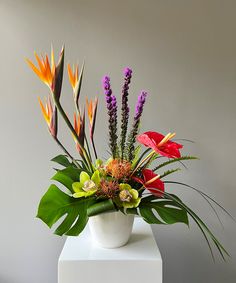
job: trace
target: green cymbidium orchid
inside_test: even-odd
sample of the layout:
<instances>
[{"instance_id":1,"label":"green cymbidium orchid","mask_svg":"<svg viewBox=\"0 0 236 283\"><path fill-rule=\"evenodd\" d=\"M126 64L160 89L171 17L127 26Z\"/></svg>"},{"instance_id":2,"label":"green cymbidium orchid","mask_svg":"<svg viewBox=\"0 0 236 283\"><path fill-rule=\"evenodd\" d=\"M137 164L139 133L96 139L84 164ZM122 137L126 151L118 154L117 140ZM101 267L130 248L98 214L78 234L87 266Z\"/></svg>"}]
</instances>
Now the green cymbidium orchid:
<instances>
[{"instance_id":1,"label":"green cymbidium orchid","mask_svg":"<svg viewBox=\"0 0 236 283\"><path fill-rule=\"evenodd\" d=\"M118 185L120 190L118 199L116 201L118 206L122 206L125 208L131 208L138 207L139 204L141 200L141 198L139 198L139 194L137 190L133 189L129 184L122 183Z\"/></svg>"},{"instance_id":2,"label":"green cymbidium orchid","mask_svg":"<svg viewBox=\"0 0 236 283\"><path fill-rule=\"evenodd\" d=\"M86 172L82 171L80 174L80 182L74 182L72 185L72 187L75 193L73 195L74 198L87 197L92 196L97 190L100 183L100 175L98 170L96 170L93 174L91 178L90 177Z\"/></svg>"}]
</instances>

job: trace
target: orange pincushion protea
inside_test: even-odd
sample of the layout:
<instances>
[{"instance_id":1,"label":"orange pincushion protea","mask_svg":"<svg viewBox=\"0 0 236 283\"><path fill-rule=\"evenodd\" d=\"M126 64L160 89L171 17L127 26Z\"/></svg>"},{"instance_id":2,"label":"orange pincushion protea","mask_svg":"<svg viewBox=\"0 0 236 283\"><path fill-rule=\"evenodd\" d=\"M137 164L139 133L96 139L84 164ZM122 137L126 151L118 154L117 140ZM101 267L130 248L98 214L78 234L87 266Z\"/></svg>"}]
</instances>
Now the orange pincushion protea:
<instances>
[{"instance_id":1,"label":"orange pincushion protea","mask_svg":"<svg viewBox=\"0 0 236 283\"><path fill-rule=\"evenodd\" d=\"M112 181L102 179L100 183L100 186L96 193L97 196L108 197L106 198L114 199L117 195L119 191L119 185L117 181L111 180Z\"/></svg>"},{"instance_id":2,"label":"orange pincushion protea","mask_svg":"<svg viewBox=\"0 0 236 283\"><path fill-rule=\"evenodd\" d=\"M125 178L129 176L131 171L131 163L125 160L116 159L112 159L114 160L110 161L106 167L106 169L107 173L111 175L113 177L117 179L121 179Z\"/></svg>"}]
</instances>

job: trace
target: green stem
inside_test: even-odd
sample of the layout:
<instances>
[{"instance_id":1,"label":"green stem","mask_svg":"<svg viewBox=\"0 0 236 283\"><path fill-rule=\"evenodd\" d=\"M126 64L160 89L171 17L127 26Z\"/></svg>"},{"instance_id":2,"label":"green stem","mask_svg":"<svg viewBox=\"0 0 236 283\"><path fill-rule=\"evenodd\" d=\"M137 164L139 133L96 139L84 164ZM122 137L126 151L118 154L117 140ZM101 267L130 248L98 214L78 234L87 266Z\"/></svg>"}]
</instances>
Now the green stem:
<instances>
[{"instance_id":1,"label":"green stem","mask_svg":"<svg viewBox=\"0 0 236 283\"><path fill-rule=\"evenodd\" d=\"M55 138L54 138L57 143L59 146L66 154L71 160L74 165L78 168L82 168L80 166L73 157L66 149L63 145L58 139L56 136Z\"/></svg>"},{"instance_id":2,"label":"green stem","mask_svg":"<svg viewBox=\"0 0 236 283\"><path fill-rule=\"evenodd\" d=\"M93 137L91 137L91 141L94 152L95 158L97 159L98 158L95 146Z\"/></svg>"},{"instance_id":3,"label":"green stem","mask_svg":"<svg viewBox=\"0 0 236 283\"><path fill-rule=\"evenodd\" d=\"M131 176L134 175L134 174L141 166L144 162L148 160L148 161L152 158L153 154L157 153L153 150L154 151L152 151L138 164L134 169L131 174Z\"/></svg>"},{"instance_id":4,"label":"green stem","mask_svg":"<svg viewBox=\"0 0 236 283\"><path fill-rule=\"evenodd\" d=\"M143 187L140 187L137 191L139 192L144 189L145 189L144 185L141 186Z\"/></svg>"},{"instance_id":5,"label":"green stem","mask_svg":"<svg viewBox=\"0 0 236 283\"><path fill-rule=\"evenodd\" d=\"M90 160L92 160L92 158L89 146L87 137L85 131L84 132L84 137L86 145L86 146ZM74 99L75 106L77 114L78 116L78 113L81 117L81 113L80 110L79 105L76 101L76 99ZM75 98L75 93L74 96Z\"/></svg>"},{"instance_id":6,"label":"green stem","mask_svg":"<svg viewBox=\"0 0 236 283\"><path fill-rule=\"evenodd\" d=\"M85 137L86 148L87 148L90 160L92 160L92 158L89 146L86 134L85 133L84 139Z\"/></svg>"},{"instance_id":7,"label":"green stem","mask_svg":"<svg viewBox=\"0 0 236 283\"><path fill-rule=\"evenodd\" d=\"M56 106L63 118L75 138L79 145L83 154L81 156L83 160L88 167L88 170L90 166L91 172L93 172L93 167L90 159L87 152L80 142L80 141L76 132L70 121L67 116L62 107L59 101L55 96L54 93L52 93L54 100Z\"/></svg>"}]
</instances>

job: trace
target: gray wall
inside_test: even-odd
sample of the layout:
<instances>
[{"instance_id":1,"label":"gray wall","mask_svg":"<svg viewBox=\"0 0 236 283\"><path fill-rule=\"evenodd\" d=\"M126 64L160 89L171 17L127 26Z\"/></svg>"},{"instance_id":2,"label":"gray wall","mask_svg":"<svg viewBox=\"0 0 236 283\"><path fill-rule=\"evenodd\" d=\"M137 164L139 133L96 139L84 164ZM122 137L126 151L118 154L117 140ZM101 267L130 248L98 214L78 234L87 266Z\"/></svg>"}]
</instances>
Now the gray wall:
<instances>
[{"instance_id":1,"label":"gray wall","mask_svg":"<svg viewBox=\"0 0 236 283\"><path fill-rule=\"evenodd\" d=\"M57 52L64 42L66 46L66 62L86 59L86 68L83 92L90 97L97 94L100 99L99 113L96 138L101 156L106 156L104 123L105 115L104 106L100 83L102 76L107 73L111 75L114 90L118 95L122 81L122 68L128 65L134 69L134 75L130 98L131 103L135 103L137 93L141 89L146 89L150 92L142 125L143 130L154 129L161 132L176 131L179 138L188 138L194 140L196 144L186 144L184 152L200 156L200 161L192 162L188 169L176 176L176 180L182 180L203 189L218 200L235 216L235 175L236 69L236 16L236 2L228 0L164 1L108 1L104 0L96 1L54 1L0 0L0 33L1 37L0 54L0 146L1 150L0 173L1 200L0 209L0 283L56 283L57 260L65 239L54 236L43 223L35 219L36 208L40 198L50 183L49 179L53 173L52 166L49 159L60 152L48 134L38 106L37 97L47 95L46 87L36 79L24 62L25 57L33 57L33 51L48 52L52 42ZM235 282L236 247L235 234L235 225L225 214L220 213L225 229L219 226L216 219L202 199L188 190L169 186L168 191L179 193L207 222L232 255L232 259L225 263L218 259L214 265L211 259L204 238L193 223L189 229L181 225L153 227L164 261L164 283ZM66 80L62 99L68 112L72 106L72 98L68 82ZM60 134L72 152L75 153L73 141L63 125Z\"/></svg>"}]
</instances>

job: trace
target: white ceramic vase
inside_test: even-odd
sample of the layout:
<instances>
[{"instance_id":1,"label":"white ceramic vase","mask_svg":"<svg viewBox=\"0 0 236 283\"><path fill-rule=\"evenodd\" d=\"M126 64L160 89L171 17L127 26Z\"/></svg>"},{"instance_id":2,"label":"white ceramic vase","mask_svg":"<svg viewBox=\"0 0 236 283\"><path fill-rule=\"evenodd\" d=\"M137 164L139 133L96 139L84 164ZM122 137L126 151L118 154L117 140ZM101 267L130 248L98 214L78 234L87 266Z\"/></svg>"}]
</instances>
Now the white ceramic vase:
<instances>
[{"instance_id":1,"label":"white ceramic vase","mask_svg":"<svg viewBox=\"0 0 236 283\"><path fill-rule=\"evenodd\" d=\"M134 215L125 215L119 211L115 212L106 213L90 217L89 222L89 226L91 234L93 239L100 247L107 248L117 248L125 245L128 241L131 235L134 219Z\"/></svg>"}]
</instances>

